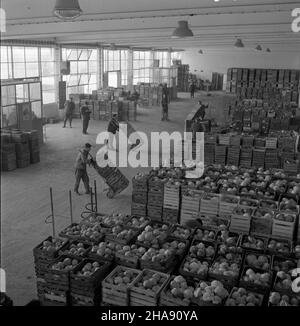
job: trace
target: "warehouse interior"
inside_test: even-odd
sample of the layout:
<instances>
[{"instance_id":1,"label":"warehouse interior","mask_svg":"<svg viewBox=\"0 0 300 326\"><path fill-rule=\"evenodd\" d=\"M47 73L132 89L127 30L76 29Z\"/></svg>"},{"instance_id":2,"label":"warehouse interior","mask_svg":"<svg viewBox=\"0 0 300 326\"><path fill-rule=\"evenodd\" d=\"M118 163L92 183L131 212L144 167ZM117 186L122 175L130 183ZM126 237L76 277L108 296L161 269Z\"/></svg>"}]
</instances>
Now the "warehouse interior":
<instances>
[{"instance_id":1,"label":"warehouse interior","mask_svg":"<svg viewBox=\"0 0 300 326\"><path fill-rule=\"evenodd\" d=\"M167 306L213 305L300 306L300 296L292 288L296 277L291 271L300 265L300 37L299 1L267 0L151 0L77 0L1 0L1 267L6 273L6 296L0 299L17 306L25 305L34 299L47 306L133 306L140 305ZM204 175L195 179L188 177L189 167L111 167L111 173L90 163L87 168L92 194L84 194L84 186L80 183L79 196L74 191L76 159L86 143L92 144L91 153L95 162L100 145L96 143L98 134L107 130L115 114L132 131L142 131L150 138L152 132L204 132ZM74 103L72 129L67 114L71 98ZM85 114L81 107L89 109L88 129L84 131ZM204 281L210 290L220 289L211 298L205 292ZM115 288L123 284L131 289L124 292ZM97 279L97 287L90 288L89 280ZM197 167L197 158L192 153L193 168ZM167 150L165 144L157 151L161 154ZM97 237L89 236L88 232L97 233Z\"/></svg>"}]
</instances>

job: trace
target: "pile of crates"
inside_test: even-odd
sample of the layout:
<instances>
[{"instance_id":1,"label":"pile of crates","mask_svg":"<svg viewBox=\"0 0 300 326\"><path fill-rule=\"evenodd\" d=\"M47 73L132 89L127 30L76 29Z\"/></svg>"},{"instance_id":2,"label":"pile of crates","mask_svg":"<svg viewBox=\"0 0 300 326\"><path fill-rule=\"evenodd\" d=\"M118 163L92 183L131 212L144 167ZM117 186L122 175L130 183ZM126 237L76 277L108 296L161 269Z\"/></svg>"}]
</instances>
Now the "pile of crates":
<instances>
[{"instance_id":1,"label":"pile of crates","mask_svg":"<svg viewBox=\"0 0 300 326\"><path fill-rule=\"evenodd\" d=\"M145 217L147 214L147 210L148 188L148 176L144 175L146 176L138 176L133 178L132 183L132 199L131 214L134 216Z\"/></svg>"},{"instance_id":2,"label":"pile of crates","mask_svg":"<svg viewBox=\"0 0 300 326\"><path fill-rule=\"evenodd\" d=\"M148 183L149 185L148 189L149 187L147 202L147 209L148 217L149 217L153 220L157 221L161 221L162 219L163 208L164 198L164 184L162 180L160 179L150 178Z\"/></svg>"}]
</instances>

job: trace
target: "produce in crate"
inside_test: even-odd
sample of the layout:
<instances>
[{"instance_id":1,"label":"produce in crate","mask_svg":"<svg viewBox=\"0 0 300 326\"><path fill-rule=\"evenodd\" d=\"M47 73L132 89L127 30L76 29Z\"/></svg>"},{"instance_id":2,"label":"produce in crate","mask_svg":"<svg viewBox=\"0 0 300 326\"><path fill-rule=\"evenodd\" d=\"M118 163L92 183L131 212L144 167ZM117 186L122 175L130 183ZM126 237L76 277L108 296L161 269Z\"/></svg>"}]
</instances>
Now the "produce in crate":
<instances>
[{"instance_id":1,"label":"produce in crate","mask_svg":"<svg viewBox=\"0 0 300 326\"><path fill-rule=\"evenodd\" d=\"M73 224L62 231L60 235L63 236L73 238L83 238L87 240L88 241L96 241L100 240L103 236L102 231L101 233L101 228L98 224L93 226L86 225L80 224Z\"/></svg>"},{"instance_id":2,"label":"produce in crate","mask_svg":"<svg viewBox=\"0 0 300 326\"><path fill-rule=\"evenodd\" d=\"M278 178L282 178L283 179L287 177L287 176L284 172L283 170L279 170L277 171L272 172L274 173L274 177Z\"/></svg>"},{"instance_id":3,"label":"produce in crate","mask_svg":"<svg viewBox=\"0 0 300 326\"><path fill-rule=\"evenodd\" d=\"M126 224L130 216L118 213L116 213L111 215L103 217L101 220L101 223L106 226L108 227L123 226Z\"/></svg>"},{"instance_id":4,"label":"produce in crate","mask_svg":"<svg viewBox=\"0 0 300 326\"><path fill-rule=\"evenodd\" d=\"M291 181L289 184L288 193L293 194L291 195L296 195L300 196L300 182L298 181Z\"/></svg>"},{"instance_id":5,"label":"produce in crate","mask_svg":"<svg viewBox=\"0 0 300 326\"><path fill-rule=\"evenodd\" d=\"M227 230L223 230L219 232L218 233L216 239L217 242L219 242L227 244L229 246L233 246L238 244L239 239L239 235L235 233L231 232L230 232Z\"/></svg>"},{"instance_id":6,"label":"produce in crate","mask_svg":"<svg viewBox=\"0 0 300 326\"><path fill-rule=\"evenodd\" d=\"M187 256L184 262L183 267L183 271L186 272L197 275L207 275L207 274L209 267L209 263L206 261L201 261L196 258L193 258L189 256Z\"/></svg>"},{"instance_id":7,"label":"produce in crate","mask_svg":"<svg viewBox=\"0 0 300 326\"><path fill-rule=\"evenodd\" d=\"M74 269L79 263L80 262L76 259L72 259L68 257L67 257L62 260L59 261L51 266L51 269L61 271L70 271Z\"/></svg>"},{"instance_id":8,"label":"produce in crate","mask_svg":"<svg viewBox=\"0 0 300 326\"><path fill-rule=\"evenodd\" d=\"M177 298L181 299L188 304L189 303L190 303L194 295L194 291L195 289L194 287L189 285L185 278L183 276L179 275L180 276L175 276L173 280L170 282L165 291L165 295L170 297L171 298Z\"/></svg>"},{"instance_id":9,"label":"produce in crate","mask_svg":"<svg viewBox=\"0 0 300 326\"><path fill-rule=\"evenodd\" d=\"M217 190L218 186L217 182L213 181L210 177L205 177L205 178L200 180L194 181L189 181L187 184L189 189L204 190L204 189L208 192L214 192Z\"/></svg>"},{"instance_id":10,"label":"produce in crate","mask_svg":"<svg viewBox=\"0 0 300 326\"><path fill-rule=\"evenodd\" d=\"M161 243L167 238L168 234L169 226L165 224L157 224L155 223L151 225L147 225L142 233L137 237L137 241L141 244L142 244L148 247L159 248L159 244Z\"/></svg>"},{"instance_id":11,"label":"produce in crate","mask_svg":"<svg viewBox=\"0 0 300 326\"><path fill-rule=\"evenodd\" d=\"M246 283L250 283L250 284L262 286L268 288L269 288L272 278L270 272L262 272L258 271L256 272L251 268L247 268L249 269L245 269L245 272L243 276L242 275L242 280Z\"/></svg>"},{"instance_id":12,"label":"produce in crate","mask_svg":"<svg viewBox=\"0 0 300 326\"><path fill-rule=\"evenodd\" d=\"M224 277L233 279L237 279L239 274L240 266L242 260L242 256L238 254L227 253L224 258L221 256L216 259L212 265L209 270L209 276L210 274L213 278L213 275L225 276Z\"/></svg>"},{"instance_id":13,"label":"produce in crate","mask_svg":"<svg viewBox=\"0 0 300 326\"><path fill-rule=\"evenodd\" d=\"M229 180L223 179L222 181L222 179L218 181L218 185L219 184L221 185L220 189L220 193L226 193L234 195L237 194L238 188L238 186L233 183Z\"/></svg>"},{"instance_id":14,"label":"produce in crate","mask_svg":"<svg viewBox=\"0 0 300 326\"><path fill-rule=\"evenodd\" d=\"M171 258L175 254L175 250L171 249L159 249L149 248L143 255L141 258L141 262L149 262L162 264Z\"/></svg>"},{"instance_id":15,"label":"produce in crate","mask_svg":"<svg viewBox=\"0 0 300 326\"><path fill-rule=\"evenodd\" d=\"M273 264L272 268L277 272L278 272L282 271L286 273L297 267L297 263L296 261L291 259L287 259L279 257L274 256L273 259Z\"/></svg>"},{"instance_id":16,"label":"produce in crate","mask_svg":"<svg viewBox=\"0 0 300 326\"><path fill-rule=\"evenodd\" d=\"M214 240L216 236L216 231L204 229L199 228L197 229L196 229L194 237L195 240L206 241L214 241Z\"/></svg>"},{"instance_id":17,"label":"produce in crate","mask_svg":"<svg viewBox=\"0 0 300 326\"><path fill-rule=\"evenodd\" d=\"M226 298L227 298L229 294L222 282L215 280L210 283L202 282L201 281L194 292L194 296L197 302L198 300L203 302L208 305L221 305Z\"/></svg>"},{"instance_id":18,"label":"produce in crate","mask_svg":"<svg viewBox=\"0 0 300 326\"><path fill-rule=\"evenodd\" d=\"M41 247L40 248L42 251L53 252L60 249L62 246L66 244L67 240L63 239L56 238L50 237L52 238L49 238L43 242Z\"/></svg>"},{"instance_id":19,"label":"produce in crate","mask_svg":"<svg viewBox=\"0 0 300 326\"><path fill-rule=\"evenodd\" d=\"M269 198L267 199L272 199L274 198L274 194L269 191L267 190L269 189L258 189L257 191L257 195L260 197Z\"/></svg>"},{"instance_id":20,"label":"produce in crate","mask_svg":"<svg viewBox=\"0 0 300 326\"><path fill-rule=\"evenodd\" d=\"M279 291L286 291L290 292L292 288L292 284L293 282L291 274L283 271L279 271L278 273L277 271L276 278L274 288Z\"/></svg>"},{"instance_id":21,"label":"produce in crate","mask_svg":"<svg viewBox=\"0 0 300 326\"><path fill-rule=\"evenodd\" d=\"M109 241L105 241L107 242L101 242L98 244L93 246L91 250L91 254L96 255L107 261L111 261L114 259L115 253L123 248L122 246L116 243Z\"/></svg>"},{"instance_id":22,"label":"produce in crate","mask_svg":"<svg viewBox=\"0 0 300 326\"><path fill-rule=\"evenodd\" d=\"M245 265L247 265L247 266L261 269L265 270L269 270L271 266L270 265L270 256L263 255L259 255L250 253L246 255L245 260Z\"/></svg>"},{"instance_id":23,"label":"produce in crate","mask_svg":"<svg viewBox=\"0 0 300 326\"><path fill-rule=\"evenodd\" d=\"M283 198L280 204L280 210L283 211L290 211L298 213L298 207L297 202L293 199Z\"/></svg>"},{"instance_id":24,"label":"produce in crate","mask_svg":"<svg viewBox=\"0 0 300 326\"><path fill-rule=\"evenodd\" d=\"M112 228L112 232L109 236L111 240L114 239L126 242L130 241L135 235L136 233L136 231L132 229L128 228L124 229L125 228L119 225Z\"/></svg>"},{"instance_id":25,"label":"produce in crate","mask_svg":"<svg viewBox=\"0 0 300 326\"><path fill-rule=\"evenodd\" d=\"M89 262L84 265L79 271L77 271L76 275L81 276L89 277L89 276L93 275L96 271L100 269L100 263L96 261L94 262Z\"/></svg>"},{"instance_id":26,"label":"produce in crate","mask_svg":"<svg viewBox=\"0 0 300 326\"><path fill-rule=\"evenodd\" d=\"M264 250L265 244L263 240L256 237L251 236L248 236L244 237L242 244L243 247L249 249Z\"/></svg>"},{"instance_id":27,"label":"produce in crate","mask_svg":"<svg viewBox=\"0 0 300 326\"><path fill-rule=\"evenodd\" d=\"M283 179L278 179L280 180L276 180L272 181L270 185L269 184L269 188L275 192L277 192L284 193L286 189L287 183L288 183L287 180Z\"/></svg>"},{"instance_id":28,"label":"produce in crate","mask_svg":"<svg viewBox=\"0 0 300 326\"><path fill-rule=\"evenodd\" d=\"M222 243L218 245L217 255L226 255L228 253L237 253L241 254L243 251L244 250L240 247L235 245L222 244Z\"/></svg>"},{"instance_id":29,"label":"produce in crate","mask_svg":"<svg viewBox=\"0 0 300 326\"><path fill-rule=\"evenodd\" d=\"M137 272L134 270L132 270L124 268L116 268L117 272L113 274L113 277L107 277L105 280L106 283L109 283L120 286L126 286L132 282L137 276Z\"/></svg>"},{"instance_id":30,"label":"produce in crate","mask_svg":"<svg viewBox=\"0 0 300 326\"><path fill-rule=\"evenodd\" d=\"M179 225L175 225L177 226L174 226L174 230L173 228L171 232L172 237L176 237L175 238L187 240L191 235L192 234L192 230L188 228Z\"/></svg>"},{"instance_id":31,"label":"produce in crate","mask_svg":"<svg viewBox=\"0 0 300 326\"><path fill-rule=\"evenodd\" d=\"M272 239L270 239L267 246L267 249L271 252L288 255L288 253L289 255L291 250L290 245L287 241L283 241Z\"/></svg>"},{"instance_id":32,"label":"produce in crate","mask_svg":"<svg viewBox=\"0 0 300 326\"><path fill-rule=\"evenodd\" d=\"M294 222L295 220L295 215L284 213L279 213L277 214L276 214L274 218L277 220L288 222Z\"/></svg>"},{"instance_id":33,"label":"produce in crate","mask_svg":"<svg viewBox=\"0 0 300 326\"><path fill-rule=\"evenodd\" d=\"M162 245L162 249L169 250L170 250L174 251L176 255L181 256L184 254L185 250L187 247L187 243L179 241L180 240L174 240L170 239Z\"/></svg>"},{"instance_id":34,"label":"produce in crate","mask_svg":"<svg viewBox=\"0 0 300 326\"><path fill-rule=\"evenodd\" d=\"M72 243L65 249L60 251L60 255L68 255L77 256L81 256L81 257L85 255L88 248L90 248L90 246L88 246L85 244L81 242L75 242L77 243Z\"/></svg>"},{"instance_id":35,"label":"produce in crate","mask_svg":"<svg viewBox=\"0 0 300 326\"><path fill-rule=\"evenodd\" d=\"M150 293L153 292L157 293L161 288L162 285L166 282L167 278L167 276L160 273L156 273L155 271L145 270L144 271L142 277L133 285L136 287L141 288L147 290L149 290Z\"/></svg>"},{"instance_id":36,"label":"produce in crate","mask_svg":"<svg viewBox=\"0 0 300 326\"><path fill-rule=\"evenodd\" d=\"M278 203L274 201L268 200L261 200L260 202L260 206L261 208L265 208L271 210L277 210L278 206Z\"/></svg>"},{"instance_id":37,"label":"produce in crate","mask_svg":"<svg viewBox=\"0 0 300 326\"><path fill-rule=\"evenodd\" d=\"M296 244L295 247L294 251L297 258L300 258L300 244Z\"/></svg>"},{"instance_id":38,"label":"produce in crate","mask_svg":"<svg viewBox=\"0 0 300 326\"><path fill-rule=\"evenodd\" d=\"M271 292L269 298L269 303L273 306L300 306L300 296L289 296L285 294L281 294L278 292Z\"/></svg>"},{"instance_id":39,"label":"produce in crate","mask_svg":"<svg viewBox=\"0 0 300 326\"><path fill-rule=\"evenodd\" d=\"M144 217L133 217L132 219L127 222L126 226L129 227L138 229L142 229L148 224L150 220L148 218Z\"/></svg>"},{"instance_id":40,"label":"produce in crate","mask_svg":"<svg viewBox=\"0 0 300 326\"><path fill-rule=\"evenodd\" d=\"M240 287L241 288L234 288L231 293L229 298L226 301L225 306L261 306L262 304L263 296L260 294L255 293L248 290L244 288Z\"/></svg>"},{"instance_id":41,"label":"produce in crate","mask_svg":"<svg viewBox=\"0 0 300 326\"><path fill-rule=\"evenodd\" d=\"M258 202L253 200L250 200L245 198L241 198L240 202L239 203L240 206L252 207L256 207L258 206Z\"/></svg>"},{"instance_id":42,"label":"produce in crate","mask_svg":"<svg viewBox=\"0 0 300 326\"><path fill-rule=\"evenodd\" d=\"M253 195L253 197L256 196L256 190L246 187L242 187L240 190L240 194L246 196L244 195L248 195L252 197Z\"/></svg>"},{"instance_id":43,"label":"produce in crate","mask_svg":"<svg viewBox=\"0 0 300 326\"><path fill-rule=\"evenodd\" d=\"M214 246L201 242L197 243L198 242L194 242L190 248L189 253L189 255L193 258L207 259L211 259L213 258L215 254L215 250Z\"/></svg>"}]
</instances>

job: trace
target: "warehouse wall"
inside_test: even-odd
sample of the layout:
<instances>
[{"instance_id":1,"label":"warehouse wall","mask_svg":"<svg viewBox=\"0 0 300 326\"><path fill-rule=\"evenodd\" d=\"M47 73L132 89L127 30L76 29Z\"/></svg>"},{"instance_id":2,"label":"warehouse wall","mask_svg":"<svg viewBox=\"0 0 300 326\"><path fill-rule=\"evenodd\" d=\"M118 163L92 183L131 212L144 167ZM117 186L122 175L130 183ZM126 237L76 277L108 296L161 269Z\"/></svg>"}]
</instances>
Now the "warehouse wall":
<instances>
[{"instance_id":1,"label":"warehouse wall","mask_svg":"<svg viewBox=\"0 0 300 326\"><path fill-rule=\"evenodd\" d=\"M269 53L256 51L251 49L236 49L224 51L212 50L203 50L204 54L198 54L199 48L195 49L189 49L183 52L181 57L183 64L190 64L190 73L196 74L202 78L211 80L212 72L227 73L227 69L231 67L242 68L283 69L300 69L300 55L296 52L273 52Z\"/></svg>"}]
</instances>

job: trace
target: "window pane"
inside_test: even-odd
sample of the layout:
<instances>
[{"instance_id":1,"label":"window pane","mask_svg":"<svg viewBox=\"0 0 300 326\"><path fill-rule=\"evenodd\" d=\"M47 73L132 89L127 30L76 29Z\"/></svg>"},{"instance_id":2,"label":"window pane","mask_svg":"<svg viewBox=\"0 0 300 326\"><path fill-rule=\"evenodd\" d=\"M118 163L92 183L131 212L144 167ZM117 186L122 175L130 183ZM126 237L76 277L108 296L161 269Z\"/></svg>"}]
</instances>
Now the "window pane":
<instances>
[{"instance_id":1,"label":"window pane","mask_svg":"<svg viewBox=\"0 0 300 326\"><path fill-rule=\"evenodd\" d=\"M73 49L69 50L68 60L78 60L78 53L77 49Z\"/></svg>"},{"instance_id":2,"label":"window pane","mask_svg":"<svg viewBox=\"0 0 300 326\"><path fill-rule=\"evenodd\" d=\"M26 47L25 50L25 56L26 62L38 62L38 48L34 47Z\"/></svg>"},{"instance_id":3,"label":"window pane","mask_svg":"<svg viewBox=\"0 0 300 326\"><path fill-rule=\"evenodd\" d=\"M86 74L82 75L81 75L79 84L82 85L88 84L89 80L88 75Z\"/></svg>"},{"instance_id":4,"label":"window pane","mask_svg":"<svg viewBox=\"0 0 300 326\"><path fill-rule=\"evenodd\" d=\"M28 84L18 84L20 85L16 85L16 91L17 103L19 103L28 102L29 100L28 88Z\"/></svg>"},{"instance_id":5,"label":"window pane","mask_svg":"<svg viewBox=\"0 0 300 326\"><path fill-rule=\"evenodd\" d=\"M54 55L54 49L52 48L41 48L41 61L53 61L55 60ZM64 62L66 59L66 50L65 52L63 48L62 54L63 60Z\"/></svg>"},{"instance_id":6,"label":"window pane","mask_svg":"<svg viewBox=\"0 0 300 326\"><path fill-rule=\"evenodd\" d=\"M69 86L76 86L78 85L79 77L78 75L70 75L69 80Z\"/></svg>"},{"instance_id":7,"label":"window pane","mask_svg":"<svg viewBox=\"0 0 300 326\"><path fill-rule=\"evenodd\" d=\"M1 52L1 63L6 62L8 62L7 51L7 47L5 46L1 46L0 50Z\"/></svg>"},{"instance_id":8,"label":"window pane","mask_svg":"<svg viewBox=\"0 0 300 326\"><path fill-rule=\"evenodd\" d=\"M139 58L139 52L138 51L134 51L133 54L133 58L134 60L138 60Z\"/></svg>"},{"instance_id":9,"label":"window pane","mask_svg":"<svg viewBox=\"0 0 300 326\"><path fill-rule=\"evenodd\" d=\"M97 62L95 61L89 61L89 73L94 72L96 73L97 71Z\"/></svg>"},{"instance_id":10,"label":"window pane","mask_svg":"<svg viewBox=\"0 0 300 326\"><path fill-rule=\"evenodd\" d=\"M89 60L97 61L97 50L92 50L90 56Z\"/></svg>"},{"instance_id":11,"label":"window pane","mask_svg":"<svg viewBox=\"0 0 300 326\"><path fill-rule=\"evenodd\" d=\"M10 127L16 125L17 125L17 115L16 106L8 106L2 108L2 112L1 127Z\"/></svg>"},{"instance_id":12,"label":"window pane","mask_svg":"<svg viewBox=\"0 0 300 326\"><path fill-rule=\"evenodd\" d=\"M25 63L14 63L14 78L24 78L26 77L25 72Z\"/></svg>"},{"instance_id":13,"label":"window pane","mask_svg":"<svg viewBox=\"0 0 300 326\"><path fill-rule=\"evenodd\" d=\"M6 86L7 90L7 103L11 105L16 104L16 100L15 95L16 97L15 90L15 86L13 85L9 86Z\"/></svg>"},{"instance_id":14,"label":"window pane","mask_svg":"<svg viewBox=\"0 0 300 326\"><path fill-rule=\"evenodd\" d=\"M77 74L78 72L78 65L77 61L71 61L70 64L70 73L73 74Z\"/></svg>"},{"instance_id":15,"label":"window pane","mask_svg":"<svg viewBox=\"0 0 300 326\"><path fill-rule=\"evenodd\" d=\"M42 77L42 88L43 92L45 90L51 90L55 89L55 77Z\"/></svg>"},{"instance_id":16,"label":"window pane","mask_svg":"<svg viewBox=\"0 0 300 326\"><path fill-rule=\"evenodd\" d=\"M40 118L42 117L41 102L39 101L35 102L32 102L31 104L32 116L33 120L35 118Z\"/></svg>"},{"instance_id":17,"label":"window pane","mask_svg":"<svg viewBox=\"0 0 300 326\"><path fill-rule=\"evenodd\" d=\"M26 77L38 77L39 75L38 63L37 62L35 63L26 63Z\"/></svg>"},{"instance_id":18,"label":"window pane","mask_svg":"<svg viewBox=\"0 0 300 326\"><path fill-rule=\"evenodd\" d=\"M90 84L97 84L97 80L96 76L98 75L95 74L94 74L90 75L89 85Z\"/></svg>"},{"instance_id":19,"label":"window pane","mask_svg":"<svg viewBox=\"0 0 300 326\"><path fill-rule=\"evenodd\" d=\"M54 103L55 101L55 90L48 90L44 91L43 89L43 104Z\"/></svg>"},{"instance_id":20,"label":"window pane","mask_svg":"<svg viewBox=\"0 0 300 326\"><path fill-rule=\"evenodd\" d=\"M30 100L33 101L39 100L41 99L40 88L40 83L34 83L30 84Z\"/></svg>"},{"instance_id":21,"label":"window pane","mask_svg":"<svg viewBox=\"0 0 300 326\"><path fill-rule=\"evenodd\" d=\"M78 94L79 93L77 85L76 87L70 87L68 88L68 92L69 96L71 94Z\"/></svg>"},{"instance_id":22,"label":"window pane","mask_svg":"<svg viewBox=\"0 0 300 326\"><path fill-rule=\"evenodd\" d=\"M13 49L13 59L14 63L21 63L25 62L25 54L24 47L15 47L11 48Z\"/></svg>"},{"instance_id":23,"label":"window pane","mask_svg":"<svg viewBox=\"0 0 300 326\"><path fill-rule=\"evenodd\" d=\"M79 56L79 60L88 60L89 54L88 50L81 50L83 51L78 51L80 52Z\"/></svg>"},{"instance_id":24,"label":"window pane","mask_svg":"<svg viewBox=\"0 0 300 326\"><path fill-rule=\"evenodd\" d=\"M88 66L87 61L79 61L78 64L78 73L87 73L88 71Z\"/></svg>"},{"instance_id":25,"label":"window pane","mask_svg":"<svg viewBox=\"0 0 300 326\"><path fill-rule=\"evenodd\" d=\"M9 78L8 71L8 64L6 63L1 63L1 79L7 79Z\"/></svg>"},{"instance_id":26,"label":"window pane","mask_svg":"<svg viewBox=\"0 0 300 326\"><path fill-rule=\"evenodd\" d=\"M93 92L91 91L97 90L97 85L95 84L90 84L89 87L89 91L87 92L91 94Z\"/></svg>"},{"instance_id":27,"label":"window pane","mask_svg":"<svg viewBox=\"0 0 300 326\"><path fill-rule=\"evenodd\" d=\"M53 76L51 75L55 74L55 66L54 62L43 62L41 63L42 71L42 75L45 76Z\"/></svg>"}]
</instances>

